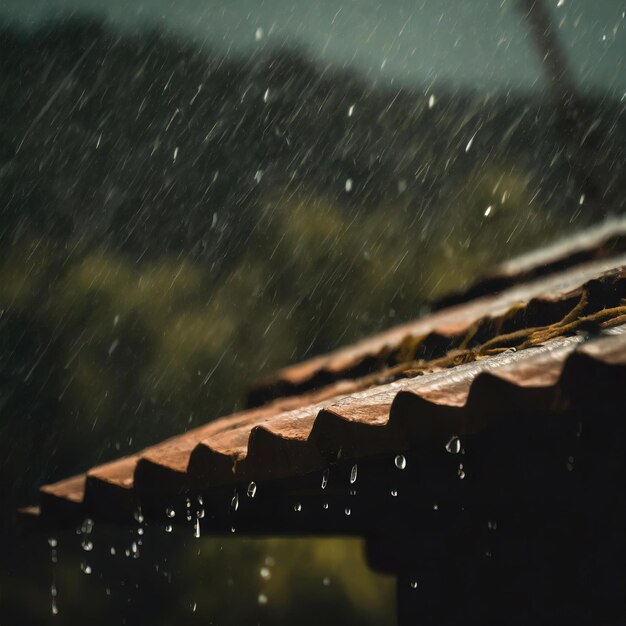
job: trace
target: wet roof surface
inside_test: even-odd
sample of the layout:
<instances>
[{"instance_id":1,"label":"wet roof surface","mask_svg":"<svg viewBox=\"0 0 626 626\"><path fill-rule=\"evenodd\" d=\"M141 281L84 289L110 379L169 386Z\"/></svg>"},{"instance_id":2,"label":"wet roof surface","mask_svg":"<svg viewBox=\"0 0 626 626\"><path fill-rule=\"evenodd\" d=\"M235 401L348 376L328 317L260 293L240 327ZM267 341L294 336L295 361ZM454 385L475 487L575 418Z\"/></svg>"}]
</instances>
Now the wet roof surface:
<instances>
[{"instance_id":1,"label":"wet roof surface","mask_svg":"<svg viewBox=\"0 0 626 626\"><path fill-rule=\"evenodd\" d=\"M444 436L473 434L487 427L494 416L513 407L517 413L564 411L580 402L597 402L601 392L603 408L622 401L623 391L615 382L626 379L626 255L618 253L612 257L590 260L534 280L436 312L420 320L400 326L329 355L281 370L276 377L256 387L256 398L267 403L215 421L124 458L91 469L86 473L41 488L40 507L24 510L24 515L46 521L88 516L116 517L115 511L129 511L139 503L191 490L208 490L251 481L283 479L321 470L338 457L359 459L406 450L416 442Z\"/></svg>"}]
</instances>

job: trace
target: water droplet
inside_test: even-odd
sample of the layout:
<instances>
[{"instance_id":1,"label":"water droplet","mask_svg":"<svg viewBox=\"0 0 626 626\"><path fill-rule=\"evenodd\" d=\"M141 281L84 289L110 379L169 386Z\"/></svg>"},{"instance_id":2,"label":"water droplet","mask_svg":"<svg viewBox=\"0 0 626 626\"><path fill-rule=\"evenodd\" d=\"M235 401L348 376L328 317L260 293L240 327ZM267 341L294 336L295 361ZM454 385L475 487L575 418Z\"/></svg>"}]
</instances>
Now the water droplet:
<instances>
[{"instance_id":1,"label":"water droplet","mask_svg":"<svg viewBox=\"0 0 626 626\"><path fill-rule=\"evenodd\" d=\"M497 521L493 520L495 521L490 520L489 522L488 520L488 528L495 531L497 528Z\"/></svg>"},{"instance_id":2,"label":"water droplet","mask_svg":"<svg viewBox=\"0 0 626 626\"><path fill-rule=\"evenodd\" d=\"M139 523L143 523L144 519L144 517L142 513L140 506L135 512L134 515L134 519Z\"/></svg>"},{"instance_id":3,"label":"water droplet","mask_svg":"<svg viewBox=\"0 0 626 626\"><path fill-rule=\"evenodd\" d=\"M473 142L476 136L476 134L471 137L466 146L465 150L466 154L471 148L473 144Z\"/></svg>"},{"instance_id":4,"label":"water droplet","mask_svg":"<svg viewBox=\"0 0 626 626\"><path fill-rule=\"evenodd\" d=\"M84 562L82 562L80 566L82 572L86 574L87 575L91 574L92 570L90 566Z\"/></svg>"},{"instance_id":5,"label":"water droplet","mask_svg":"<svg viewBox=\"0 0 626 626\"><path fill-rule=\"evenodd\" d=\"M271 572L269 568L267 567L262 567L260 570L260 576L265 580L267 580L271 578Z\"/></svg>"},{"instance_id":6,"label":"water droplet","mask_svg":"<svg viewBox=\"0 0 626 626\"><path fill-rule=\"evenodd\" d=\"M264 93L263 97L263 101L266 103L267 103L269 99L270 90L268 87Z\"/></svg>"},{"instance_id":7,"label":"water droplet","mask_svg":"<svg viewBox=\"0 0 626 626\"><path fill-rule=\"evenodd\" d=\"M294 506L294 511L296 512L300 512L302 509L302 507L300 503L296 503Z\"/></svg>"},{"instance_id":8,"label":"water droplet","mask_svg":"<svg viewBox=\"0 0 626 626\"><path fill-rule=\"evenodd\" d=\"M266 605L268 601L268 599L266 595L262 593L258 595L258 604L261 605Z\"/></svg>"},{"instance_id":9,"label":"water droplet","mask_svg":"<svg viewBox=\"0 0 626 626\"><path fill-rule=\"evenodd\" d=\"M457 471L457 476L458 474L459 479L463 480L466 476L463 465L461 462Z\"/></svg>"},{"instance_id":10,"label":"water droplet","mask_svg":"<svg viewBox=\"0 0 626 626\"><path fill-rule=\"evenodd\" d=\"M174 518L176 514L174 509L172 508L167 508L166 510L166 514L169 519Z\"/></svg>"},{"instance_id":11,"label":"water droplet","mask_svg":"<svg viewBox=\"0 0 626 626\"><path fill-rule=\"evenodd\" d=\"M263 37L264 36L264 32L262 27L258 27L255 32L255 39L256 41L260 41Z\"/></svg>"},{"instance_id":12,"label":"water droplet","mask_svg":"<svg viewBox=\"0 0 626 626\"><path fill-rule=\"evenodd\" d=\"M197 502L199 506L202 506L203 504L203 499L201 495L197 496Z\"/></svg>"},{"instance_id":13,"label":"water droplet","mask_svg":"<svg viewBox=\"0 0 626 626\"><path fill-rule=\"evenodd\" d=\"M348 507L346 507L344 512L346 516L350 516L351 514L351 509Z\"/></svg>"},{"instance_id":14,"label":"water droplet","mask_svg":"<svg viewBox=\"0 0 626 626\"><path fill-rule=\"evenodd\" d=\"M398 491L394 489L392 490L391 491L391 496L396 497L397 497L398 493Z\"/></svg>"},{"instance_id":15,"label":"water droplet","mask_svg":"<svg viewBox=\"0 0 626 626\"><path fill-rule=\"evenodd\" d=\"M484 213L484 217L488 217L491 213L493 208L493 205L489 205L485 210Z\"/></svg>"},{"instance_id":16,"label":"water droplet","mask_svg":"<svg viewBox=\"0 0 626 626\"><path fill-rule=\"evenodd\" d=\"M165 526L165 532L170 533L172 532L172 525L168 524L166 525Z\"/></svg>"},{"instance_id":17,"label":"water droplet","mask_svg":"<svg viewBox=\"0 0 626 626\"><path fill-rule=\"evenodd\" d=\"M201 534L199 518L195 520L194 529L194 536L195 538L199 538Z\"/></svg>"},{"instance_id":18,"label":"water droplet","mask_svg":"<svg viewBox=\"0 0 626 626\"><path fill-rule=\"evenodd\" d=\"M196 612L197 608L197 603L195 602L193 602L191 607L191 611L194 612Z\"/></svg>"},{"instance_id":19,"label":"water droplet","mask_svg":"<svg viewBox=\"0 0 626 626\"><path fill-rule=\"evenodd\" d=\"M353 115L355 107L355 105L351 105L348 110L348 117L351 117Z\"/></svg>"},{"instance_id":20,"label":"water droplet","mask_svg":"<svg viewBox=\"0 0 626 626\"><path fill-rule=\"evenodd\" d=\"M233 496L231 500L231 508L235 511L237 511L239 506L239 502L238 493L236 489Z\"/></svg>"},{"instance_id":21,"label":"water droplet","mask_svg":"<svg viewBox=\"0 0 626 626\"><path fill-rule=\"evenodd\" d=\"M348 178L345 182L345 191L347 192L351 192L353 187L353 180L350 178Z\"/></svg>"},{"instance_id":22,"label":"water droplet","mask_svg":"<svg viewBox=\"0 0 626 626\"><path fill-rule=\"evenodd\" d=\"M428 104L428 108L431 109L433 108L436 103L436 99L433 93L429 97Z\"/></svg>"},{"instance_id":23,"label":"water droplet","mask_svg":"<svg viewBox=\"0 0 626 626\"><path fill-rule=\"evenodd\" d=\"M350 484L354 484L356 482L358 474L358 469L357 464L354 464L351 469L350 478Z\"/></svg>"},{"instance_id":24,"label":"water droplet","mask_svg":"<svg viewBox=\"0 0 626 626\"><path fill-rule=\"evenodd\" d=\"M351 496L355 496L357 495L357 491L356 489L352 489L349 491L349 495Z\"/></svg>"},{"instance_id":25,"label":"water droplet","mask_svg":"<svg viewBox=\"0 0 626 626\"><path fill-rule=\"evenodd\" d=\"M48 539L48 542L49 546L53 548L57 546L58 544L57 539L52 537Z\"/></svg>"},{"instance_id":26,"label":"water droplet","mask_svg":"<svg viewBox=\"0 0 626 626\"><path fill-rule=\"evenodd\" d=\"M94 522L90 518L86 518L83 522L79 531L86 534L90 534L92 531L94 526Z\"/></svg>"},{"instance_id":27,"label":"water droplet","mask_svg":"<svg viewBox=\"0 0 626 626\"><path fill-rule=\"evenodd\" d=\"M141 536L142 535L144 534L144 529L140 527L140 528L137 529L137 534Z\"/></svg>"},{"instance_id":28,"label":"water droplet","mask_svg":"<svg viewBox=\"0 0 626 626\"><path fill-rule=\"evenodd\" d=\"M410 580L410 587L413 589L417 589L418 585L418 582L416 580L412 580L411 582Z\"/></svg>"},{"instance_id":29,"label":"water droplet","mask_svg":"<svg viewBox=\"0 0 626 626\"><path fill-rule=\"evenodd\" d=\"M329 468L325 469L322 475L321 488L325 489L328 483L329 475L330 470L328 469Z\"/></svg>"},{"instance_id":30,"label":"water droplet","mask_svg":"<svg viewBox=\"0 0 626 626\"><path fill-rule=\"evenodd\" d=\"M324 586L329 586L331 582L331 579L328 577L324 577L322 582Z\"/></svg>"},{"instance_id":31,"label":"water droplet","mask_svg":"<svg viewBox=\"0 0 626 626\"><path fill-rule=\"evenodd\" d=\"M452 436L446 444L445 447L446 451L451 454L459 454L461 450L461 442L458 436Z\"/></svg>"},{"instance_id":32,"label":"water droplet","mask_svg":"<svg viewBox=\"0 0 626 626\"><path fill-rule=\"evenodd\" d=\"M197 518L199 519L203 519L205 516L205 512L203 508L197 511Z\"/></svg>"},{"instance_id":33,"label":"water droplet","mask_svg":"<svg viewBox=\"0 0 626 626\"><path fill-rule=\"evenodd\" d=\"M395 467L401 470L405 470L407 464L405 456L401 454L395 456L394 463L395 463Z\"/></svg>"},{"instance_id":34,"label":"water droplet","mask_svg":"<svg viewBox=\"0 0 626 626\"><path fill-rule=\"evenodd\" d=\"M58 612L57 599L57 591L56 587L53 583L51 586L51 611L52 615L57 615L59 611Z\"/></svg>"},{"instance_id":35,"label":"water droplet","mask_svg":"<svg viewBox=\"0 0 626 626\"><path fill-rule=\"evenodd\" d=\"M256 494L257 488L257 486L255 482L250 482L247 489L247 496L250 498L254 498Z\"/></svg>"},{"instance_id":36,"label":"water droplet","mask_svg":"<svg viewBox=\"0 0 626 626\"><path fill-rule=\"evenodd\" d=\"M93 543L92 542L87 540L82 540L81 545L82 549L87 552L92 551L93 547Z\"/></svg>"},{"instance_id":37,"label":"water droplet","mask_svg":"<svg viewBox=\"0 0 626 626\"><path fill-rule=\"evenodd\" d=\"M116 551L115 547L111 547L110 550L110 554L114 556L115 554L116 556Z\"/></svg>"},{"instance_id":38,"label":"water droplet","mask_svg":"<svg viewBox=\"0 0 626 626\"><path fill-rule=\"evenodd\" d=\"M437 505L436 502L433 506L433 510L436 511L440 510L439 509L438 503Z\"/></svg>"},{"instance_id":39,"label":"water droplet","mask_svg":"<svg viewBox=\"0 0 626 626\"><path fill-rule=\"evenodd\" d=\"M329 508L329 504L327 503L323 503L323 508L324 510L328 510Z\"/></svg>"}]
</instances>

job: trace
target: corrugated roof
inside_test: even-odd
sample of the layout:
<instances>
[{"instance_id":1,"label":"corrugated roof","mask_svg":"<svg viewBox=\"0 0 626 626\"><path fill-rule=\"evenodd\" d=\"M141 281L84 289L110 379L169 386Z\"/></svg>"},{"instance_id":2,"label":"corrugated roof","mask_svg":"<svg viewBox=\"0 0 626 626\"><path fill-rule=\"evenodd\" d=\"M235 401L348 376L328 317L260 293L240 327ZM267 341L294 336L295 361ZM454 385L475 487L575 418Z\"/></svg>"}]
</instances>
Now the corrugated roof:
<instances>
[{"instance_id":1,"label":"corrugated roof","mask_svg":"<svg viewBox=\"0 0 626 626\"><path fill-rule=\"evenodd\" d=\"M567 302L584 283L626 264L626 253L609 258L587 262L554 274L511 287L495 295L484 296L465 303L442 309L415 321L398 326L331 353L282 369L273 376L256 384L249 393L249 405L254 406L273 398L300 393L341 379L354 378L381 368L381 364L388 361L410 343L410 338L419 339L424 356L442 356L455 346L454 339L461 342L468 332L473 332L478 323L487 328L494 321L507 319L521 306L527 311L552 308L558 315L559 302Z\"/></svg>"},{"instance_id":2,"label":"corrugated roof","mask_svg":"<svg viewBox=\"0 0 626 626\"><path fill-rule=\"evenodd\" d=\"M283 479L318 471L339 458L355 459L406 450L417 442L445 436L471 434L484 428L497 414L514 407L516 412L562 411L576 403L596 402L595 395L602 386L602 404L608 407L623 401L623 389L616 381L626 381L626 256L592 261L550 276L454 307L391 330L346 349L282 371L278 378L289 383L298 394L274 400L263 406L236 413L119 460L93 468L84 474L41 488L41 509L36 511L44 522L53 522L83 516L121 518L140 504L166 501L168 497L189 490L209 490L256 481ZM316 376L326 384L317 390L308 390ZM369 368L358 368L369 358Z\"/></svg>"}]
</instances>

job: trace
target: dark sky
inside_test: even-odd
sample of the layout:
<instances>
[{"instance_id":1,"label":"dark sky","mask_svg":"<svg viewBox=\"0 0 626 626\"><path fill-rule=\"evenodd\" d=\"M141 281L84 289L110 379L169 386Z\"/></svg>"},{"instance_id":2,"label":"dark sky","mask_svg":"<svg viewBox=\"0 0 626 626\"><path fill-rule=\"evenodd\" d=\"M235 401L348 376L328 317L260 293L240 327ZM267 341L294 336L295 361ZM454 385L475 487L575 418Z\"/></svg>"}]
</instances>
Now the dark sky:
<instances>
[{"instance_id":1,"label":"dark sky","mask_svg":"<svg viewBox=\"0 0 626 626\"><path fill-rule=\"evenodd\" d=\"M289 45L304 47L310 55L335 64L354 66L372 78L408 82L429 82L434 79L447 79L455 84L530 89L541 85L539 62L529 40L514 0L126 0L1 0L0 17L31 26L51 17L83 12L104 16L117 25L125 28L157 23L236 54ZM626 98L626 69L624 59L626 51L626 0L543 0L549 5L568 55L571 69L582 87L609 90L614 97Z\"/></svg>"}]
</instances>

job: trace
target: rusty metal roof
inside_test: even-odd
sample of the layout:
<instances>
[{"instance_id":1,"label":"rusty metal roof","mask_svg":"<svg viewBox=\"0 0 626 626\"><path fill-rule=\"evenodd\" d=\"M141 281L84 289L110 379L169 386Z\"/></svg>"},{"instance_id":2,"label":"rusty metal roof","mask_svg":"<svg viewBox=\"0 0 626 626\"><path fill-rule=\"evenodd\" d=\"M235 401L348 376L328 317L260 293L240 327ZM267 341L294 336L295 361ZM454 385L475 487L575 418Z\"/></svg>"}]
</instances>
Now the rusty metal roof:
<instances>
[{"instance_id":1,"label":"rusty metal roof","mask_svg":"<svg viewBox=\"0 0 626 626\"><path fill-rule=\"evenodd\" d=\"M268 404L230 415L132 455L91 469L86 473L41 488L40 507L24 510L24 515L50 523L87 516L121 519L138 506L191 490L211 490L256 481L269 481L317 472L339 458L356 459L405 450L418 442L441 436L472 434L486 428L495 415L514 407L516 412L561 411L576 404L590 406L601 392L603 407L624 401L620 381L626 382L626 254L578 264L558 273L445 309L331 354L283 370L264 387Z\"/></svg>"}]
</instances>

